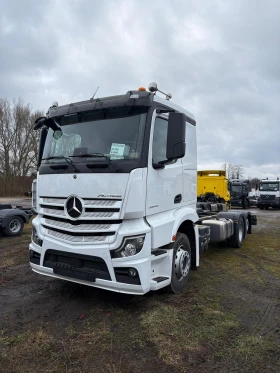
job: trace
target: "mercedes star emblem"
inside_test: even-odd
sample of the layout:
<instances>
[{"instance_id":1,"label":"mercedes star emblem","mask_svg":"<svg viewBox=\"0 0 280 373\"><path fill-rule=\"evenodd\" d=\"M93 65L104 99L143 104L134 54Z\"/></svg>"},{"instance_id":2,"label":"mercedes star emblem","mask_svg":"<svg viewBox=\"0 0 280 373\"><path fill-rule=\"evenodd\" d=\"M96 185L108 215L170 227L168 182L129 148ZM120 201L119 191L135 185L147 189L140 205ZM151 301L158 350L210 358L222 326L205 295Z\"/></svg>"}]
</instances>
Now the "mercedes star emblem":
<instances>
[{"instance_id":1,"label":"mercedes star emblem","mask_svg":"<svg viewBox=\"0 0 280 373\"><path fill-rule=\"evenodd\" d=\"M79 197L75 196L71 196L66 200L65 207L65 211L69 218L75 220L73 219L77 219L82 215L83 211L83 205L82 201Z\"/></svg>"}]
</instances>

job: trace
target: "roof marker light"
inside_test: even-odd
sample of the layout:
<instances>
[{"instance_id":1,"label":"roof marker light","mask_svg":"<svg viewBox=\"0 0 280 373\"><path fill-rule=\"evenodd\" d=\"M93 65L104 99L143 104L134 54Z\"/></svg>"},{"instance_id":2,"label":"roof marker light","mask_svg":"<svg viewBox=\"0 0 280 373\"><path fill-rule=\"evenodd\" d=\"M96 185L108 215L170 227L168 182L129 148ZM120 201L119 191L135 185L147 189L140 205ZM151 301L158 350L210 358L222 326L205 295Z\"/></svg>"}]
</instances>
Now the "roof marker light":
<instances>
[{"instance_id":1,"label":"roof marker light","mask_svg":"<svg viewBox=\"0 0 280 373\"><path fill-rule=\"evenodd\" d=\"M169 93L165 93L159 90L157 86L157 83L153 82L151 83L150 83L148 87L149 91L156 94L157 91L161 93L166 96L166 100L170 100L172 97L173 96Z\"/></svg>"},{"instance_id":2,"label":"roof marker light","mask_svg":"<svg viewBox=\"0 0 280 373\"><path fill-rule=\"evenodd\" d=\"M138 91L146 91L146 88L144 87L140 87L139 86Z\"/></svg>"}]
</instances>

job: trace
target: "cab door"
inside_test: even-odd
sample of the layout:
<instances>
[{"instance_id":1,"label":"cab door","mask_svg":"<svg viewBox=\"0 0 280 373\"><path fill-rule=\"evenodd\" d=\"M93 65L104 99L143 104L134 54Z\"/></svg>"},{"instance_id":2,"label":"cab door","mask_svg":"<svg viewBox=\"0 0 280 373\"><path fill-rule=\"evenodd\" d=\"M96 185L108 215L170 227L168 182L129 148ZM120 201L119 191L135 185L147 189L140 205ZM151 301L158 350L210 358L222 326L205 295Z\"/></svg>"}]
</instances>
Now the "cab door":
<instances>
[{"instance_id":1,"label":"cab door","mask_svg":"<svg viewBox=\"0 0 280 373\"><path fill-rule=\"evenodd\" d=\"M183 183L183 172L182 159L179 159L168 164L165 164L164 168L159 168L159 162L166 161L167 134L168 126L168 115L158 115L154 112L151 128L149 159L148 164L147 187L146 212L146 216L148 216L170 210L173 210L181 206L183 197L182 195Z\"/></svg>"}]
</instances>

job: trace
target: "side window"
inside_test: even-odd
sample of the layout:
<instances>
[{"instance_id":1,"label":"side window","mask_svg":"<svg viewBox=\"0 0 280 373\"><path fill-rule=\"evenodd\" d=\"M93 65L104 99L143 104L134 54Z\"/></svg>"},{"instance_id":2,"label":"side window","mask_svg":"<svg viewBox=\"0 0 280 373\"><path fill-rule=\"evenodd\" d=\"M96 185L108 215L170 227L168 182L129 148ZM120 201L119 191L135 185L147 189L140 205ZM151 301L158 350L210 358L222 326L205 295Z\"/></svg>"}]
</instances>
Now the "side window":
<instances>
[{"instance_id":1,"label":"side window","mask_svg":"<svg viewBox=\"0 0 280 373\"><path fill-rule=\"evenodd\" d=\"M165 161L167 160L166 155L167 137L168 121L159 117L158 116L155 120L154 129L153 141L152 154L153 162L157 163L161 161Z\"/></svg>"}]
</instances>

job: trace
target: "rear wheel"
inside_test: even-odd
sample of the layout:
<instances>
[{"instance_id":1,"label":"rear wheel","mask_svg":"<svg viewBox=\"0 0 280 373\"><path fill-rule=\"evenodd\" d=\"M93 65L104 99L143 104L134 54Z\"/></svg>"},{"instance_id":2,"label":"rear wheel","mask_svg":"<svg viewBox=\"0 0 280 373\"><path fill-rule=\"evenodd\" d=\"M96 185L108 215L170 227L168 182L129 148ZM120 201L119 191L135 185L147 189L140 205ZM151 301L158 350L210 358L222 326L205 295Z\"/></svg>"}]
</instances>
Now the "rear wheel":
<instances>
[{"instance_id":1,"label":"rear wheel","mask_svg":"<svg viewBox=\"0 0 280 373\"><path fill-rule=\"evenodd\" d=\"M23 220L19 217L10 217L7 222L6 226L3 229L3 231L4 235L9 236L15 236L19 235L22 231L24 226L24 224Z\"/></svg>"},{"instance_id":2,"label":"rear wheel","mask_svg":"<svg viewBox=\"0 0 280 373\"><path fill-rule=\"evenodd\" d=\"M234 232L232 236L229 240L229 242L230 246L236 248L240 248L242 245L244 238L245 227L245 223L242 217L239 217L238 222L236 223L234 223Z\"/></svg>"},{"instance_id":3,"label":"rear wheel","mask_svg":"<svg viewBox=\"0 0 280 373\"><path fill-rule=\"evenodd\" d=\"M250 227L249 220L248 216L247 216L244 221L244 238L243 236L244 240L247 233L248 235L249 229L249 225Z\"/></svg>"},{"instance_id":4,"label":"rear wheel","mask_svg":"<svg viewBox=\"0 0 280 373\"><path fill-rule=\"evenodd\" d=\"M184 287L188 279L190 274L191 260L191 248L190 243L188 238L185 234L181 233L177 233L177 237L173 247L173 254L172 267L171 282L167 289L170 293L180 293Z\"/></svg>"}]
</instances>

